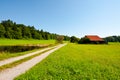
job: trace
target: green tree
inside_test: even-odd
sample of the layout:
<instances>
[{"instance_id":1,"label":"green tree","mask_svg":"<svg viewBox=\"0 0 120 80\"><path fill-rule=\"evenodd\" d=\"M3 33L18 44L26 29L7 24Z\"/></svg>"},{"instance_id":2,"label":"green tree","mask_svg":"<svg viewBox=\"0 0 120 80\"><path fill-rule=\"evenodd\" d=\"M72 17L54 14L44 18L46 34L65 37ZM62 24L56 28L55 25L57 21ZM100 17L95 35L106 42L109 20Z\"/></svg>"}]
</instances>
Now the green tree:
<instances>
[{"instance_id":1,"label":"green tree","mask_svg":"<svg viewBox=\"0 0 120 80\"><path fill-rule=\"evenodd\" d=\"M74 43L78 43L79 40L80 39L74 36L73 35L70 39L70 42Z\"/></svg>"},{"instance_id":2,"label":"green tree","mask_svg":"<svg viewBox=\"0 0 120 80\"><path fill-rule=\"evenodd\" d=\"M40 34L39 33L35 31L34 33L34 37L32 38L36 39L40 39Z\"/></svg>"},{"instance_id":3,"label":"green tree","mask_svg":"<svg viewBox=\"0 0 120 80\"><path fill-rule=\"evenodd\" d=\"M5 29L3 25L1 23L0 26L0 37L2 38L6 36L4 36L5 32Z\"/></svg>"},{"instance_id":4,"label":"green tree","mask_svg":"<svg viewBox=\"0 0 120 80\"><path fill-rule=\"evenodd\" d=\"M22 39L22 33L21 29L17 27L14 32L14 36L15 34L14 38L17 39Z\"/></svg>"},{"instance_id":5,"label":"green tree","mask_svg":"<svg viewBox=\"0 0 120 80\"><path fill-rule=\"evenodd\" d=\"M110 42L120 42L120 36L111 36L104 38L105 41Z\"/></svg>"},{"instance_id":6,"label":"green tree","mask_svg":"<svg viewBox=\"0 0 120 80\"><path fill-rule=\"evenodd\" d=\"M34 39L38 39L42 40L42 39L46 40L53 39L57 39L55 38L59 35L52 33L51 33L41 30L36 30L34 26L27 26L23 24L17 24L14 22L10 20L4 20L6 21L2 21L0 24L0 37L3 37L13 39L22 39L22 38L26 39L30 39L30 38ZM71 38L69 36L65 36L64 40L68 40Z\"/></svg>"},{"instance_id":7,"label":"green tree","mask_svg":"<svg viewBox=\"0 0 120 80\"><path fill-rule=\"evenodd\" d=\"M43 38L41 34L39 34L40 38L38 39L43 40Z\"/></svg>"},{"instance_id":8,"label":"green tree","mask_svg":"<svg viewBox=\"0 0 120 80\"><path fill-rule=\"evenodd\" d=\"M86 44L90 43L90 39L83 37L85 38L81 38L78 42L80 44Z\"/></svg>"},{"instance_id":9,"label":"green tree","mask_svg":"<svg viewBox=\"0 0 120 80\"><path fill-rule=\"evenodd\" d=\"M12 28L7 28L5 34L5 38L7 38L12 39L13 37L12 32L14 32L10 29Z\"/></svg>"},{"instance_id":10,"label":"green tree","mask_svg":"<svg viewBox=\"0 0 120 80\"><path fill-rule=\"evenodd\" d=\"M50 38L50 34L47 32L45 32L45 40L49 40Z\"/></svg>"},{"instance_id":11,"label":"green tree","mask_svg":"<svg viewBox=\"0 0 120 80\"><path fill-rule=\"evenodd\" d=\"M31 33L29 28L27 27L23 27L22 32L22 34L23 38L27 39L31 38Z\"/></svg>"},{"instance_id":12,"label":"green tree","mask_svg":"<svg viewBox=\"0 0 120 80\"><path fill-rule=\"evenodd\" d=\"M68 36L64 36L64 40L66 41L69 41L70 39L70 37Z\"/></svg>"}]
</instances>

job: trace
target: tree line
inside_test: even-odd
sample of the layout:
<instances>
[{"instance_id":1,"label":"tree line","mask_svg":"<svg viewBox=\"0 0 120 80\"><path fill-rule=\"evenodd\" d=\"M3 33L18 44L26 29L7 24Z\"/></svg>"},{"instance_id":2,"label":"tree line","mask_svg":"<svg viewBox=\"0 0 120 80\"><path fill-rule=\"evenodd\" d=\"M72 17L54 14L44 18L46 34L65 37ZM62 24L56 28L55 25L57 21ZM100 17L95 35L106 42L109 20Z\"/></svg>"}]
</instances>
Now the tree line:
<instances>
[{"instance_id":1,"label":"tree line","mask_svg":"<svg viewBox=\"0 0 120 80\"><path fill-rule=\"evenodd\" d=\"M0 38L16 39L36 39L43 40L56 39L57 35L58 37L59 35L54 33L50 33L46 31L41 30L43 29L39 30L35 29L35 27L33 26L27 26L23 24L16 24L16 22L14 22L11 20L3 20L5 21L1 21L0 26ZM64 36L64 40L70 40L70 37L68 36L62 35Z\"/></svg>"},{"instance_id":2,"label":"tree line","mask_svg":"<svg viewBox=\"0 0 120 80\"><path fill-rule=\"evenodd\" d=\"M105 37L104 40L108 42L120 42L120 36L108 36L110 37Z\"/></svg>"}]
</instances>

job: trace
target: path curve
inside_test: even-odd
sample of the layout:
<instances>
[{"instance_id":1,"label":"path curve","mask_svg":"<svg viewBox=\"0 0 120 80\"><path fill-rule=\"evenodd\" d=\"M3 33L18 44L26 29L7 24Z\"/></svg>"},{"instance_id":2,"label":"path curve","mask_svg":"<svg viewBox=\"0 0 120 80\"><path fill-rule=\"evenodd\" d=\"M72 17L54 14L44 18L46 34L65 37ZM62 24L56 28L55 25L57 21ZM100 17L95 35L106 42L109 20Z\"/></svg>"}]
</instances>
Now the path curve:
<instances>
[{"instance_id":1,"label":"path curve","mask_svg":"<svg viewBox=\"0 0 120 80\"><path fill-rule=\"evenodd\" d=\"M27 61L12 68L4 70L0 72L0 80L12 80L16 77L19 76L19 75L24 73L38 63L44 59L51 53L66 45L67 44L61 44L59 45L55 48L38 56L33 58L32 59Z\"/></svg>"},{"instance_id":2,"label":"path curve","mask_svg":"<svg viewBox=\"0 0 120 80\"><path fill-rule=\"evenodd\" d=\"M0 61L0 66L1 66L14 62L18 60L23 59L30 56L40 53L45 51L56 47L56 46L47 48L34 52L20 56L15 57L7 59Z\"/></svg>"}]
</instances>

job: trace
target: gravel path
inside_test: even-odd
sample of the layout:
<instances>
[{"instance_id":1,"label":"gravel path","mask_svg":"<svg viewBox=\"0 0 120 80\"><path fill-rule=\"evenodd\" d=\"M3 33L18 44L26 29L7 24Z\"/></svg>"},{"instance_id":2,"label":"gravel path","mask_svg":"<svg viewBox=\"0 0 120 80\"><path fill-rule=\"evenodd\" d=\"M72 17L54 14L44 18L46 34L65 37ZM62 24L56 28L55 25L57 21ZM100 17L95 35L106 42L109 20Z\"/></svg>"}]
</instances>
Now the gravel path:
<instances>
[{"instance_id":1,"label":"gravel path","mask_svg":"<svg viewBox=\"0 0 120 80\"><path fill-rule=\"evenodd\" d=\"M20 56L12 58L7 59L0 61L0 66L1 66L14 62L18 60L23 59L30 56L40 53L45 51L56 47L56 46L47 48L34 52Z\"/></svg>"},{"instance_id":2,"label":"gravel path","mask_svg":"<svg viewBox=\"0 0 120 80\"><path fill-rule=\"evenodd\" d=\"M19 75L24 73L38 63L48 56L49 54L53 52L66 45L67 44L61 44L59 45L55 48L49 51L44 53L39 56L32 58L32 59L25 62L12 68L4 70L1 72L0 73L0 80L12 80L16 77L19 76Z\"/></svg>"}]
</instances>

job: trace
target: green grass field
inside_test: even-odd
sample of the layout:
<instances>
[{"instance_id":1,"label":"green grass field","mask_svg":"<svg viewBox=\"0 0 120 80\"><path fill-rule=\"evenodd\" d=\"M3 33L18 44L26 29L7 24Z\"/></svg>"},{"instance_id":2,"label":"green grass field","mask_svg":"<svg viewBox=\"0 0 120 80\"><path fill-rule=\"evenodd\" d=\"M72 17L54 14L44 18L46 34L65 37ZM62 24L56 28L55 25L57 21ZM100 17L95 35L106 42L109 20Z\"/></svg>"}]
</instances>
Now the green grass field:
<instances>
[{"instance_id":1,"label":"green grass field","mask_svg":"<svg viewBox=\"0 0 120 80\"><path fill-rule=\"evenodd\" d=\"M14 45L20 45L31 44L29 45L34 44L55 44L55 40L31 40L33 39L29 40L22 40L8 39L0 39L0 46L11 45L9 46ZM6 59L12 57L14 57L22 55L27 54L31 52L33 52L39 49L35 49L35 50L28 51L16 53L11 53L7 52L9 53L4 52L0 52L0 60ZM41 49L42 49L42 48L41 47Z\"/></svg>"},{"instance_id":2,"label":"green grass field","mask_svg":"<svg viewBox=\"0 0 120 80\"><path fill-rule=\"evenodd\" d=\"M68 45L60 49L53 53L45 59L40 63L35 66L30 70L24 74L19 76L14 80L120 80L120 43L111 43L108 45L89 45L71 44L69 43Z\"/></svg>"},{"instance_id":3,"label":"green grass field","mask_svg":"<svg viewBox=\"0 0 120 80\"><path fill-rule=\"evenodd\" d=\"M27 40L23 40L9 39L0 39L0 46L7 45L18 45L31 44L54 44L55 42L55 40L37 40L31 39Z\"/></svg>"}]
</instances>

